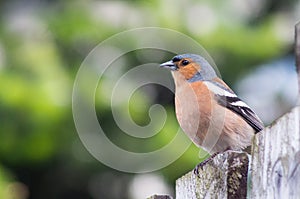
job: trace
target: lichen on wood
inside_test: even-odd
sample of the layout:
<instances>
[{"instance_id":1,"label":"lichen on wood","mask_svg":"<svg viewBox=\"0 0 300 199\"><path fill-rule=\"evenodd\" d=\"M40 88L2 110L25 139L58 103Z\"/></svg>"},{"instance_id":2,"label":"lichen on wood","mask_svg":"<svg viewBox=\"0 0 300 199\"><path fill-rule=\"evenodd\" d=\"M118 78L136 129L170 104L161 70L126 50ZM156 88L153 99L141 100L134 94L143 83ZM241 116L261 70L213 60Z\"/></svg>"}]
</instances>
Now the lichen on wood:
<instances>
[{"instance_id":1,"label":"lichen on wood","mask_svg":"<svg viewBox=\"0 0 300 199\"><path fill-rule=\"evenodd\" d=\"M244 152L228 151L219 154L201 168L199 170L199 176L197 176L192 172L188 173L176 181L176 199L207 198L239 198L241 199L246 198L247 190L247 184L248 162L249 164L248 154Z\"/></svg>"}]
</instances>

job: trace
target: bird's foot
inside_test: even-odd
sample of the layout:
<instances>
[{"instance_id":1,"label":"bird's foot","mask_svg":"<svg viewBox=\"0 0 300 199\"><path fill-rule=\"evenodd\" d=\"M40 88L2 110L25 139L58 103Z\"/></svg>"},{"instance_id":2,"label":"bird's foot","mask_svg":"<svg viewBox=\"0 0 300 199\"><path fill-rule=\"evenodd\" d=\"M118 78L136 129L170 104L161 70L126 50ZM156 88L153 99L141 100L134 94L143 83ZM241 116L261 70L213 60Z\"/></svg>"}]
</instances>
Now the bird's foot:
<instances>
[{"instance_id":1,"label":"bird's foot","mask_svg":"<svg viewBox=\"0 0 300 199\"><path fill-rule=\"evenodd\" d=\"M200 167L203 171L203 166L205 165L210 161L217 155L221 152L216 152L218 153L215 153L205 160L201 162L197 165L196 166L193 171L195 175L197 175L199 178L199 169Z\"/></svg>"}]
</instances>

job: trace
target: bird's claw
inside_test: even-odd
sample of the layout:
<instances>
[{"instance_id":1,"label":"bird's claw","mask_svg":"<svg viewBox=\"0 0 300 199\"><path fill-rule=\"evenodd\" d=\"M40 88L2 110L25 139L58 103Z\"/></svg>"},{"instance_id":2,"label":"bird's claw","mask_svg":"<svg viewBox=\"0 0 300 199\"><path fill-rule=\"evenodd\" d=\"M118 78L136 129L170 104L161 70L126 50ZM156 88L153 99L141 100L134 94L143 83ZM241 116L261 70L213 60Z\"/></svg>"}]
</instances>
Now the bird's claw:
<instances>
[{"instance_id":1,"label":"bird's claw","mask_svg":"<svg viewBox=\"0 0 300 199\"><path fill-rule=\"evenodd\" d=\"M199 169L200 167L202 171L204 166L205 165L210 161L217 155L221 152L216 152L218 153L215 153L208 158L202 162L201 162L197 165L196 166L193 171L195 175L197 175L199 178Z\"/></svg>"},{"instance_id":2,"label":"bird's claw","mask_svg":"<svg viewBox=\"0 0 300 199\"><path fill-rule=\"evenodd\" d=\"M205 165L213 158L210 157L208 158L202 162L201 162L197 165L196 166L193 171L195 175L197 175L199 178L199 169L201 168L202 171L204 166Z\"/></svg>"}]
</instances>

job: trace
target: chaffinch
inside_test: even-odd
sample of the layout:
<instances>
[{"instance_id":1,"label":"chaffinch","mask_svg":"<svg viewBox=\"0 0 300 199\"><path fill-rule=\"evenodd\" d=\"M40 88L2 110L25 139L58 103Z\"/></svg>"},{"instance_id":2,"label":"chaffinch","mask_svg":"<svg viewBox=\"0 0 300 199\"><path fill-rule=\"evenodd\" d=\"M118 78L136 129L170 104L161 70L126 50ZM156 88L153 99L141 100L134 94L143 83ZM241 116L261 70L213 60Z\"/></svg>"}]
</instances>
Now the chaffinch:
<instances>
[{"instance_id":1,"label":"chaffinch","mask_svg":"<svg viewBox=\"0 0 300 199\"><path fill-rule=\"evenodd\" d=\"M246 103L239 99L235 93L228 87L224 81L217 77L216 73L209 63L201 56L193 54L176 55L172 60L159 65L162 67L170 69L175 83L175 106L177 119L182 129L197 146L202 148L211 154L216 154L229 149L234 150L242 150L251 145L251 140L254 134L262 130L264 126L262 122Z\"/></svg>"}]
</instances>

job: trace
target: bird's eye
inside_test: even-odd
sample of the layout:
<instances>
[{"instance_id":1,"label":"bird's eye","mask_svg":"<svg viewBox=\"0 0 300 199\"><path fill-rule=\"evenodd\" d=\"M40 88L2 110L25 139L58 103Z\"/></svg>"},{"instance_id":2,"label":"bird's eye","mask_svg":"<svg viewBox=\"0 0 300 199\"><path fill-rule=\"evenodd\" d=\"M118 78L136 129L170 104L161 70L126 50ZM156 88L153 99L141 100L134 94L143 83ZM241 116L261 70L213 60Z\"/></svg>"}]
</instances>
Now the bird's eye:
<instances>
[{"instance_id":1,"label":"bird's eye","mask_svg":"<svg viewBox=\"0 0 300 199\"><path fill-rule=\"evenodd\" d=\"M185 66L189 64L189 61L187 60L183 60L182 62L182 66L183 65Z\"/></svg>"}]
</instances>

